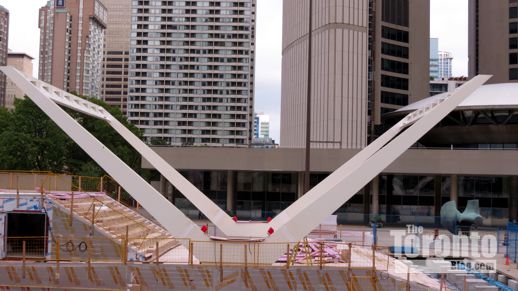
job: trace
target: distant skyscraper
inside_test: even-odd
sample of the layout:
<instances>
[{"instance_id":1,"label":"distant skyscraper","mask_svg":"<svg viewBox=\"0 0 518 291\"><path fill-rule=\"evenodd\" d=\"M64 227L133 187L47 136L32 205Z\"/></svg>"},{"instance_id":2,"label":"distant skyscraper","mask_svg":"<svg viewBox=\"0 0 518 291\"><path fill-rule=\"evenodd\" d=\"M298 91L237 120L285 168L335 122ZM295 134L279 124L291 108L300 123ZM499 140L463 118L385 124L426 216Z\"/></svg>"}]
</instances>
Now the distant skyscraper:
<instances>
[{"instance_id":1,"label":"distant skyscraper","mask_svg":"<svg viewBox=\"0 0 518 291\"><path fill-rule=\"evenodd\" d=\"M440 69L439 42L438 38L430 38L430 78L434 80L440 78L441 76Z\"/></svg>"},{"instance_id":2,"label":"distant skyscraper","mask_svg":"<svg viewBox=\"0 0 518 291\"><path fill-rule=\"evenodd\" d=\"M374 128L381 123L381 115L428 96L429 87L429 0L368 0L350 1L346 0L324 1L313 1L311 96L311 146L315 148L361 148L367 146L369 133L375 138L377 130ZM281 123L281 147L305 147L306 138L308 71L309 0L284 0Z\"/></svg>"},{"instance_id":3,"label":"distant skyscraper","mask_svg":"<svg viewBox=\"0 0 518 291\"><path fill-rule=\"evenodd\" d=\"M263 113L257 113L256 115L255 113L254 124L254 138L268 138L271 136L269 135L270 129L270 116Z\"/></svg>"},{"instance_id":4,"label":"distant skyscraper","mask_svg":"<svg viewBox=\"0 0 518 291\"><path fill-rule=\"evenodd\" d=\"M57 0L48 2L46 6L40 8L39 18L40 38L39 79L70 92L74 92L91 97L100 97L101 89L103 52L107 14L106 7L98 0L87 0L73 1Z\"/></svg>"},{"instance_id":5,"label":"distant skyscraper","mask_svg":"<svg viewBox=\"0 0 518 291\"><path fill-rule=\"evenodd\" d=\"M468 27L469 45L468 53L469 59L469 78L480 74L490 74L494 76L487 83L518 82L518 7L516 1L491 1L469 0L469 23Z\"/></svg>"},{"instance_id":6,"label":"distant skyscraper","mask_svg":"<svg viewBox=\"0 0 518 291\"><path fill-rule=\"evenodd\" d=\"M128 85L128 72L131 26L131 5L128 0L101 0L108 11L106 35L106 41L103 65L103 70L102 89L101 96L104 101L111 105L120 108L125 114L127 105Z\"/></svg>"},{"instance_id":7,"label":"distant skyscraper","mask_svg":"<svg viewBox=\"0 0 518 291\"><path fill-rule=\"evenodd\" d=\"M33 76L33 58L30 56L24 53L8 52L8 59L7 64L14 67L24 74L28 76ZM5 107L9 108L13 108L15 98L23 98L25 94L18 88L16 86L11 80L7 80L6 98L6 102Z\"/></svg>"},{"instance_id":8,"label":"distant skyscraper","mask_svg":"<svg viewBox=\"0 0 518 291\"><path fill-rule=\"evenodd\" d=\"M249 146L252 137L253 123L256 4L256 0L195 1L159 0L131 1L133 2L129 79L128 119L140 128L148 142L158 138L163 142L173 145L244 146Z\"/></svg>"},{"instance_id":9,"label":"distant skyscraper","mask_svg":"<svg viewBox=\"0 0 518 291\"><path fill-rule=\"evenodd\" d=\"M451 53L449 52L439 51L439 62L438 60L439 68L439 78L442 79L447 79L452 77L452 63L453 57Z\"/></svg>"},{"instance_id":10,"label":"distant skyscraper","mask_svg":"<svg viewBox=\"0 0 518 291\"><path fill-rule=\"evenodd\" d=\"M0 66L4 66L7 64L8 44L9 20L9 12L7 9L0 5ZM0 106L6 106L6 78L4 74L0 71Z\"/></svg>"}]
</instances>

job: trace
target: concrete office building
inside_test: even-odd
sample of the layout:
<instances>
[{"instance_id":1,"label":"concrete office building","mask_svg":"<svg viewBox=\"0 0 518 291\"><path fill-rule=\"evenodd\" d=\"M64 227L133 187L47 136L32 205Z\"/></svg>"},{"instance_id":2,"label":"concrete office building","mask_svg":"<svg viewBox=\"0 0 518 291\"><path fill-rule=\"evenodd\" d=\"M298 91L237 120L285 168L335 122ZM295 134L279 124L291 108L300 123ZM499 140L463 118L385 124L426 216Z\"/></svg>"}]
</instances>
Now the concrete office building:
<instances>
[{"instance_id":1,"label":"concrete office building","mask_svg":"<svg viewBox=\"0 0 518 291\"><path fill-rule=\"evenodd\" d=\"M508 220L518 220L518 178L515 167L518 162L518 136L516 132L518 118L513 112L518 106L517 97L518 85L513 84L486 85L477 90L419 141L419 146L410 149L387 168L368 186L358 193L337 211L339 224L368 223L369 216L380 214L384 222L402 225L409 224L434 225L442 205L451 200L457 201L460 211L464 209L468 200L478 199L485 225L504 226ZM237 215L239 219L265 220L268 216L274 217L303 194L302 177L300 173L304 171L304 149L283 148L275 149L244 149L155 147L155 151L163 157L221 207ZM312 149L311 186L315 185L357 153L358 149ZM161 192L187 214L197 218L198 213L184 197L162 178ZM443 96L437 95L422 100L388 114L383 122L390 125L400 120L411 111L424 108ZM144 168L152 168L148 162L143 161Z\"/></svg>"},{"instance_id":2,"label":"concrete office building","mask_svg":"<svg viewBox=\"0 0 518 291\"><path fill-rule=\"evenodd\" d=\"M337 1L314 1L313 7L311 98L311 146L315 148L362 148L368 143L368 134L376 135L375 126L381 124L381 115L396 109L427 96L429 79L429 0L367 0L353 1L339 0ZM285 0L284 4L283 37L281 130L281 147L304 148L306 137L306 115L309 25L308 20L309 0Z\"/></svg>"},{"instance_id":3,"label":"concrete office building","mask_svg":"<svg viewBox=\"0 0 518 291\"><path fill-rule=\"evenodd\" d=\"M429 67L430 73L430 78L431 80L435 80L441 78L439 58L440 58L439 51L439 39L437 38L430 38L430 69Z\"/></svg>"},{"instance_id":4,"label":"concrete office building","mask_svg":"<svg viewBox=\"0 0 518 291\"><path fill-rule=\"evenodd\" d=\"M120 108L123 113L126 113L128 89L128 78L129 56L130 44L131 22L131 4L126 0L101 0L107 10L107 28L105 32L106 43L105 46L103 63L102 86L101 96L102 100L112 106Z\"/></svg>"},{"instance_id":5,"label":"concrete office building","mask_svg":"<svg viewBox=\"0 0 518 291\"><path fill-rule=\"evenodd\" d=\"M0 5L0 66L5 66L7 63L8 46L9 22L9 12L7 9ZM0 106L4 107L6 104L6 78L4 74L0 71Z\"/></svg>"},{"instance_id":6,"label":"concrete office building","mask_svg":"<svg viewBox=\"0 0 518 291\"><path fill-rule=\"evenodd\" d=\"M229 146L249 146L252 137L253 123L256 5L256 0L186 1L133 0L133 6L131 40L128 115L129 120L141 129L146 139L152 142L157 139L162 143L179 146L184 145Z\"/></svg>"},{"instance_id":7,"label":"concrete office building","mask_svg":"<svg viewBox=\"0 0 518 291\"><path fill-rule=\"evenodd\" d=\"M58 0L54 1L48 1L47 5L41 8L39 14L40 41L39 62L39 79L64 90L92 97L100 97L101 89L103 53L107 15L106 7L98 0L79 0L71 1Z\"/></svg>"},{"instance_id":8,"label":"concrete office building","mask_svg":"<svg viewBox=\"0 0 518 291\"><path fill-rule=\"evenodd\" d=\"M254 117L254 130L253 134L254 138L270 138L270 116L263 113L256 113Z\"/></svg>"},{"instance_id":9,"label":"concrete office building","mask_svg":"<svg viewBox=\"0 0 518 291\"><path fill-rule=\"evenodd\" d=\"M453 78L443 78L436 80L430 81L430 91L429 96L432 96L447 92L451 92L455 90L455 89L463 84L467 81L467 77L457 77Z\"/></svg>"},{"instance_id":10,"label":"concrete office building","mask_svg":"<svg viewBox=\"0 0 518 291\"><path fill-rule=\"evenodd\" d=\"M469 0L469 78L479 74L490 74L494 76L488 81L491 83L514 82L518 81L518 2L514 1L489 1Z\"/></svg>"},{"instance_id":11,"label":"concrete office building","mask_svg":"<svg viewBox=\"0 0 518 291\"><path fill-rule=\"evenodd\" d=\"M448 79L452 77L452 67L453 57L451 53L443 51L439 51L439 72L440 78L443 78Z\"/></svg>"},{"instance_id":12,"label":"concrete office building","mask_svg":"<svg viewBox=\"0 0 518 291\"><path fill-rule=\"evenodd\" d=\"M24 53L9 52L7 64L14 67L24 74L28 76L33 76L33 58L30 56ZM5 108L14 108L14 100L17 98L23 98L25 94L10 80L7 80L6 91L6 97Z\"/></svg>"}]
</instances>

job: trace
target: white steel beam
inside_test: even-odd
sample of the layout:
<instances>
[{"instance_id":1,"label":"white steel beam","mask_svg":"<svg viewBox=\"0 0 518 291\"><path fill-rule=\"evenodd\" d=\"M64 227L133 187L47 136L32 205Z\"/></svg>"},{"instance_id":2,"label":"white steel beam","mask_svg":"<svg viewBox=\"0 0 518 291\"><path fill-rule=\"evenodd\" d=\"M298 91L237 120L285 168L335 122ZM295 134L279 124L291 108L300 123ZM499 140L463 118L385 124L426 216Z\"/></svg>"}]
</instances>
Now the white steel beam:
<instances>
[{"instance_id":1,"label":"white steel beam","mask_svg":"<svg viewBox=\"0 0 518 291\"><path fill-rule=\"evenodd\" d=\"M272 220L270 225L276 232L266 240L270 242L299 241L326 218L339 208L387 167L452 111L466 98L487 81L492 76L480 75L458 88L445 99L427 108L421 109L410 114L395 126L395 131L382 136L383 140L372 148L366 147L367 154L360 153L362 157L356 160L358 163L347 163L311 190L305 194L306 198L297 200L282 213ZM410 126L386 145L385 142L398 133L402 128Z\"/></svg>"},{"instance_id":2,"label":"white steel beam","mask_svg":"<svg viewBox=\"0 0 518 291\"><path fill-rule=\"evenodd\" d=\"M93 159L110 175L158 221L161 225L177 238L188 238L203 241L208 239L194 222L187 217L119 158L114 154L60 107L42 89L49 93L56 90L46 90L45 87L50 87L30 79L12 67L0 67L3 72L48 116ZM71 103L79 111L101 118L115 119L105 111L103 112L96 109L84 109L92 107L85 102L71 98L70 103L65 101L67 108Z\"/></svg>"}]
</instances>

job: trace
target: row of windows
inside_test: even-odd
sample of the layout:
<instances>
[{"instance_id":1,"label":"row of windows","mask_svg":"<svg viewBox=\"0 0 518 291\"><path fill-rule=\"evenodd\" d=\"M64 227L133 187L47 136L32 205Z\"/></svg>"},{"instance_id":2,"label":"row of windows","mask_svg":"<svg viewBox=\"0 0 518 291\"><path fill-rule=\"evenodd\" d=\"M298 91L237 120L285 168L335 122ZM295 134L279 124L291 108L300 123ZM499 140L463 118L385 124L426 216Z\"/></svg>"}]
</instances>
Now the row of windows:
<instances>
[{"instance_id":1,"label":"row of windows","mask_svg":"<svg viewBox=\"0 0 518 291\"><path fill-rule=\"evenodd\" d=\"M408 95L406 94L395 93L393 92L381 91L381 102L383 103L397 105L404 106L408 105Z\"/></svg>"},{"instance_id":2,"label":"row of windows","mask_svg":"<svg viewBox=\"0 0 518 291\"><path fill-rule=\"evenodd\" d=\"M403 90L408 90L408 79L391 76L383 75L381 75L381 86L388 88L398 89Z\"/></svg>"},{"instance_id":3,"label":"row of windows","mask_svg":"<svg viewBox=\"0 0 518 291\"><path fill-rule=\"evenodd\" d=\"M404 58L408 58L409 56L409 48L407 47L382 42L381 46L382 54L383 54L396 57Z\"/></svg>"},{"instance_id":4,"label":"row of windows","mask_svg":"<svg viewBox=\"0 0 518 291\"><path fill-rule=\"evenodd\" d=\"M384 26L382 26L382 37L388 39L395 41L397 41L407 43L409 42L409 32Z\"/></svg>"},{"instance_id":5,"label":"row of windows","mask_svg":"<svg viewBox=\"0 0 518 291\"><path fill-rule=\"evenodd\" d=\"M391 60L386 59L382 58L381 66L382 70L402 74L408 74L409 72L409 67L408 63Z\"/></svg>"},{"instance_id":6,"label":"row of windows","mask_svg":"<svg viewBox=\"0 0 518 291\"><path fill-rule=\"evenodd\" d=\"M228 127L233 124L235 124L231 122L246 120L247 114L237 114L223 113L225 114L217 113L190 113L168 112L143 112L137 111L135 112L130 112L129 115L131 117L138 117L147 118L151 117L158 118L155 120L160 122L165 125L170 125L170 122L176 122L180 120L173 120L176 119L180 119L184 118L191 119L197 118L198 119L216 119L222 121L229 121ZM194 125L199 125L196 120L192 120ZM165 118L165 120L159 120L159 118ZM178 123L173 123L176 125Z\"/></svg>"},{"instance_id":7,"label":"row of windows","mask_svg":"<svg viewBox=\"0 0 518 291\"><path fill-rule=\"evenodd\" d=\"M409 0L383 0L382 5L382 21L394 24L408 27L409 23Z\"/></svg>"}]
</instances>

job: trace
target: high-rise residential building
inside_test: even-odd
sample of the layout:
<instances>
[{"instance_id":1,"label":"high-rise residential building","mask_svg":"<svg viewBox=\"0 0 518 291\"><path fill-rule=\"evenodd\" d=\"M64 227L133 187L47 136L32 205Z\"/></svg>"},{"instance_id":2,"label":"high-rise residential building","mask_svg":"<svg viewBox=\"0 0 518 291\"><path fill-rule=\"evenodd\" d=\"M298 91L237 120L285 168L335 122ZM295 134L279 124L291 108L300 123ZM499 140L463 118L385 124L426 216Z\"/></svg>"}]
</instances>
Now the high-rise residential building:
<instances>
[{"instance_id":1,"label":"high-rise residential building","mask_svg":"<svg viewBox=\"0 0 518 291\"><path fill-rule=\"evenodd\" d=\"M100 0L76 0L72 1L56 0L48 2L46 6L40 8L39 17L40 39L39 74L40 79L64 90L92 97L100 97L101 90L103 51L107 18L107 10Z\"/></svg>"},{"instance_id":2,"label":"high-rise residential building","mask_svg":"<svg viewBox=\"0 0 518 291\"><path fill-rule=\"evenodd\" d=\"M21 72L28 76L33 76L33 58L25 53L9 52L8 55L7 65L12 66L19 70ZM25 94L11 81L7 79L6 90L6 97L5 108L14 108L14 100L17 98L23 98Z\"/></svg>"},{"instance_id":3,"label":"high-rise residential building","mask_svg":"<svg viewBox=\"0 0 518 291\"><path fill-rule=\"evenodd\" d=\"M0 66L4 66L7 64L8 44L9 22L9 12L7 9L0 5ZM6 76L0 71L0 106L6 106Z\"/></svg>"},{"instance_id":4,"label":"high-rise residential building","mask_svg":"<svg viewBox=\"0 0 518 291\"><path fill-rule=\"evenodd\" d=\"M469 33L469 47L468 51L469 61L469 78L480 74L490 74L494 76L487 83L518 82L518 2L514 1L491 1L469 0L469 23L468 27Z\"/></svg>"},{"instance_id":5,"label":"high-rise residential building","mask_svg":"<svg viewBox=\"0 0 518 291\"><path fill-rule=\"evenodd\" d=\"M439 43L439 39L437 38L430 38L430 63L429 67L430 73L430 79L433 80L441 78L440 64Z\"/></svg>"},{"instance_id":6,"label":"high-rise residential building","mask_svg":"<svg viewBox=\"0 0 518 291\"><path fill-rule=\"evenodd\" d=\"M453 57L451 53L443 51L439 51L439 78L442 79L447 79L452 77L452 67Z\"/></svg>"},{"instance_id":7,"label":"high-rise residential building","mask_svg":"<svg viewBox=\"0 0 518 291\"><path fill-rule=\"evenodd\" d=\"M256 0L193 1L161 0L134 0L132 8L132 22L129 77L128 119L140 128L148 142L158 139L163 143L174 145L249 146L252 137L253 123L256 4Z\"/></svg>"},{"instance_id":8,"label":"high-rise residential building","mask_svg":"<svg viewBox=\"0 0 518 291\"><path fill-rule=\"evenodd\" d=\"M254 118L254 122L253 137L256 138L269 138L270 136L270 116L263 113L256 113Z\"/></svg>"},{"instance_id":9,"label":"high-rise residential building","mask_svg":"<svg viewBox=\"0 0 518 291\"><path fill-rule=\"evenodd\" d=\"M315 148L363 148L368 142L368 134L374 137L377 131L375 126L381 124L381 115L406 105L414 101L427 97L429 88L429 0L359 0L313 1L312 33L309 35L309 0L284 0L283 33L281 132L281 147L304 147L306 140L307 89L311 87L311 146ZM312 40L311 81L308 87L308 41L310 35Z\"/></svg>"},{"instance_id":10,"label":"high-rise residential building","mask_svg":"<svg viewBox=\"0 0 518 291\"><path fill-rule=\"evenodd\" d=\"M105 34L106 41L103 64L102 85L101 98L107 103L113 106L120 108L123 113L126 113L128 89L128 73L130 44L131 22L131 4L126 0L101 0L107 10L108 15L107 20L107 26Z\"/></svg>"}]
</instances>

